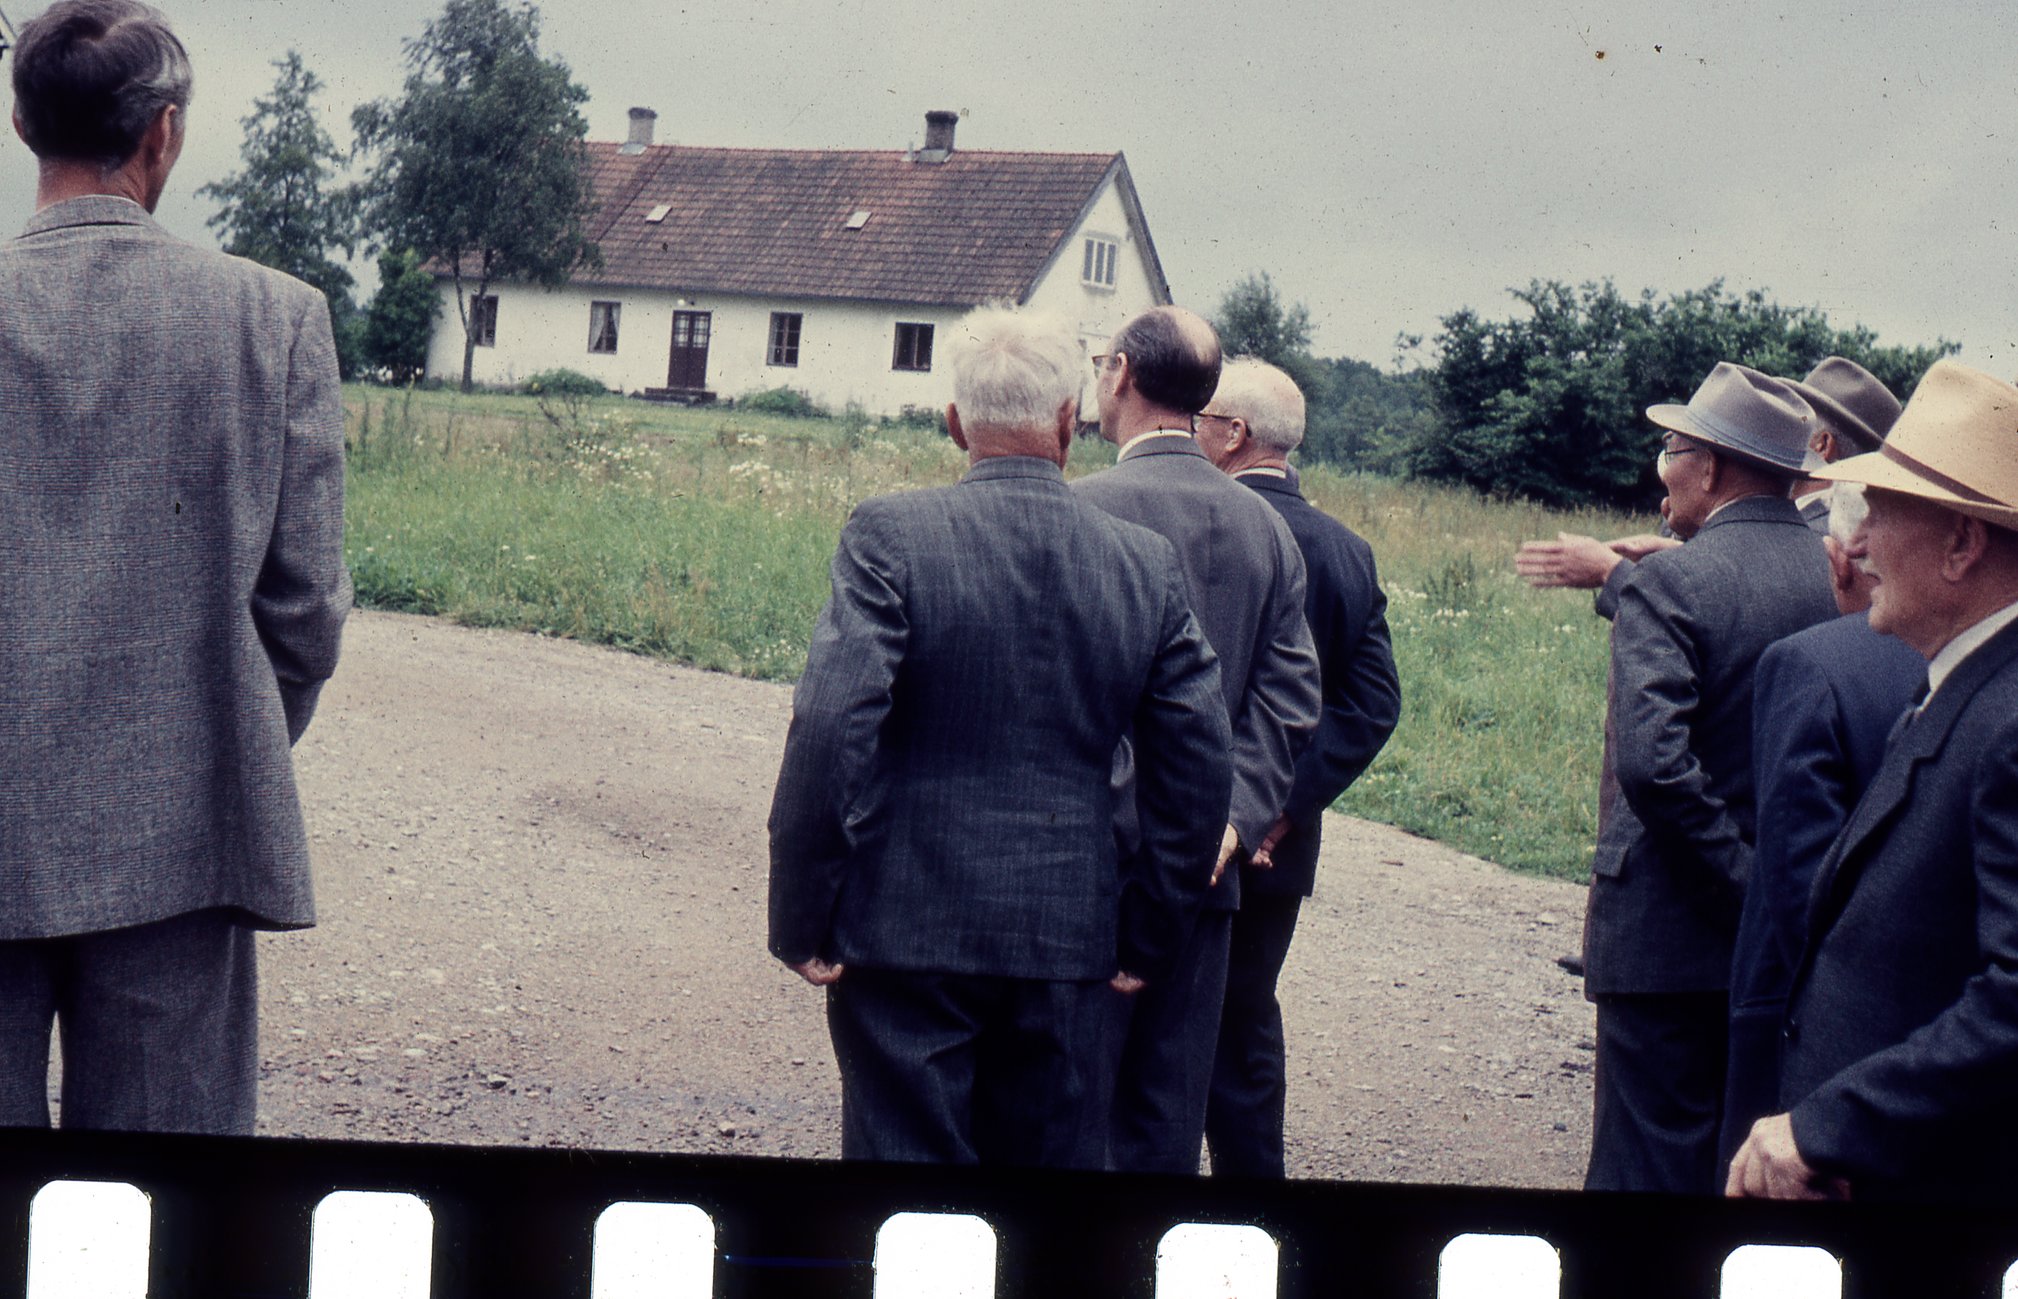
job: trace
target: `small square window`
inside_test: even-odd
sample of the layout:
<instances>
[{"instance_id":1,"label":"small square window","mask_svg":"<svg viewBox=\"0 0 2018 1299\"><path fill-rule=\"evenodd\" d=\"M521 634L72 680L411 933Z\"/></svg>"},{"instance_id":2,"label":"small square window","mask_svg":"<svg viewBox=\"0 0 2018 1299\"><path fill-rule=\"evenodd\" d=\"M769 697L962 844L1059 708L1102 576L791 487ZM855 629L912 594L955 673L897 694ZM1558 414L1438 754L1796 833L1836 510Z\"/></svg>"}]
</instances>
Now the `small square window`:
<instances>
[{"instance_id":1,"label":"small square window","mask_svg":"<svg viewBox=\"0 0 2018 1299\"><path fill-rule=\"evenodd\" d=\"M476 346L493 347L496 341L496 328L498 309L498 299L494 294L471 297L469 307L469 328Z\"/></svg>"},{"instance_id":2,"label":"small square window","mask_svg":"<svg viewBox=\"0 0 2018 1299\"><path fill-rule=\"evenodd\" d=\"M618 349L618 338L620 303L594 300L591 304L589 342L588 349L590 353L615 354Z\"/></svg>"},{"instance_id":3,"label":"small square window","mask_svg":"<svg viewBox=\"0 0 2018 1299\"><path fill-rule=\"evenodd\" d=\"M895 343L892 369L899 370L926 371L931 370L933 335L934 326L929 323L898 322L895 327Z\"/></svg>"},{"instance_id":4,"label":"small square window","mask_svg":"<svg viewBox=\"0 0 2018 1299\"><path fill-rule=\"evenodd\" d=\"M1118 259L1118 244L1113 240L1100 237L1088 237L1084 242L1082 265L1082 281L1091 287L1115 288Z\"/></svg>"}]
</instances>

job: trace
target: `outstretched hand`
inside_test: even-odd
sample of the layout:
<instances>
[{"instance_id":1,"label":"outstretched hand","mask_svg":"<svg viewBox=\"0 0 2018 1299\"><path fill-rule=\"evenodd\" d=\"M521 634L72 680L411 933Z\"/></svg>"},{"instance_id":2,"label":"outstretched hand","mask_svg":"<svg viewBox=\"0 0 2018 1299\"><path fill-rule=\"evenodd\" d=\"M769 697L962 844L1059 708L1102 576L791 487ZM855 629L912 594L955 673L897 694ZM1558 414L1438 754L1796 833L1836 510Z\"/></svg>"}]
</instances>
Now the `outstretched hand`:
<instances>
[{"instance_id":1,"label":"outstretched hand","mask_svg":"<svg viewBox=\"0 0 2018 1299\"><path fill-rule=\"evenodd\" d=\"M1520 546L1514 561L1517 574L1537 589L1559 588L1594 589L1602 586L1614 567L1626 558L1620 552L1593 537L1561 531L1555 541L1529 541Z\"/></svg>"}]
</instances>

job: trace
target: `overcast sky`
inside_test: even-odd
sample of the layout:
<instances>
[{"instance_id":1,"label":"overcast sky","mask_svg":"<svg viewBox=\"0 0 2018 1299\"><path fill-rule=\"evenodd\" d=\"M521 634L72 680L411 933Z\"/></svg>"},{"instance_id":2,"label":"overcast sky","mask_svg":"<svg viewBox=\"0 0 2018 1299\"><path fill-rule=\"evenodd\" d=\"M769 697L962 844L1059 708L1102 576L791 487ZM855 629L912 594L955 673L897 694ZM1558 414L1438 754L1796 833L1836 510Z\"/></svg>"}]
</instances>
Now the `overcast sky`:
<instances>
[{"instance_id":1,"label":"overcast sky","mask_svg":"<svg viewBox=\"0 0 2018 1299\"><path fill-rule=\"evenodd\" d=\"M959 148L1124 151L1177 300L1209 311L1243 274L1263 270L1313 314L1318 352L1388 363L1397 333L1434 334L1439 317L1465 305L1497 318L1516 310L1505 289L1536 279L1612 278L1624 290L1684 291L1716 279L1875 329L1885 343L1961 342L1964 360L2008 377L2018 372L2018 166L2018 78L2012 77L2007 3L1640 3L1635 0L1367 3L1362 0L1277 0L1245 9L1186 0L1132 2L923 0L554 0L544 6L544 49L563 58L588 91L591 138L622 139L630 105L656 108L661 143L898 149L921 140L926 109L960 109ZM331 131L347 148L352 105L399 89L403 42L439 9L424 0L162 0L197 64L189 143L159 215L187 238L212 240L195 188L236 168L240 118L272 83L271 61L296 47L323 81ZM32 160L11 133L0 141L0 228L16 229L32 207ZM43 0L0 0L18 26Z\"/></svg>"}]
</instances>

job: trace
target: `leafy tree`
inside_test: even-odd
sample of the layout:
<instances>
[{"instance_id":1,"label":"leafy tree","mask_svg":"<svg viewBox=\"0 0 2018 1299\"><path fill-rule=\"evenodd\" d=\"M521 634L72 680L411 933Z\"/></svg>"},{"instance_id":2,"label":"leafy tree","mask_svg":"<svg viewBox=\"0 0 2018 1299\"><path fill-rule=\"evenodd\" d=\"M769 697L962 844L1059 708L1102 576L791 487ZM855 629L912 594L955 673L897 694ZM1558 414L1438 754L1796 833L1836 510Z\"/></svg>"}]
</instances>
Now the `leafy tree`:
<instances>
[{"instance_id":1,"label":"leafy tree","mask_svg":"<svg viewBox=\"0 0 2018 1299\"><path fill-rule=\"evenodd\" d=\"M347 378L357 368L357 312L350 294L354 279L333 254L340 250L347 258L356 243L356 205L349 189L329 185L345 159L317 118L313 100L324 87L295 50L273 64L279 72L270 95L255 101L254 111L243 119L242 169L223 180L201 186L196 194L216 200L221 207L206 223L222 236L224 250L296 276L323 292L329 303L342 369Z\"/></svg>"},{"instance_id":2,"label":"leafy tree","mask_svg":"<svg viewBox=\"0 0 2018 1299\"><path fill-rule=\"evenodd\" d=\"M424 373L434 322L441 308L435 280L424 268L419 256L409 250L384 250L378 257L379 287L365 314L360 347L365 363L395 383L412 383Z\"/></svg>"},{"instance_id":3,"label":"leafy tree","mask_svg":"<svg viewBox=\"0 0 2018 1299\"><path fill-rule=\"evenodd\" d=\"M1718 361L1735 361L1771 374L1799 377L1826 355L1843 354L1868 368L1904 399L1929 365L1958 347L1944 340L1930 347L1881 347L1866 327L1837 330L1814 308L1780 306L1756 291L1734 296L1720 282L1659 300L1651 289L1628 300L1609 281L1572 287L1538 280L1512 294L1527 310L1525 317L1489 322L1468 308L1444 317L1434 344L1438 362L1425 376L1433 413L1396 459L1414 475L1464 482L1490 493L1528 497L1559 505L1640 505L1659 491L1652 464L1658 433L1643 417L1646 405L1685 400Z\"/></svg>"},{"instance_id":4,"label":"leafy tree","mask_svg":"<svg viewBox=\"0 0 2018 1299\"><path fill-rule=\"evenodd\" d=\"M410 248L451 275L464 334L463 390L471 386L475 337L471 329L470 301L505 277L557 288L578 268L601 263L584 229L590 203L586 182L585 122L579 107L589 97L562 62L539 54L539 12L529 4L510 9L500 0L448 0L445 11L404 47L410 70L401 97L363 104L352 114L360 149L375 157L362 191L367 228L378 247Z\"/></svg>"},{"instance_id":5,"label":"leafy tree","mask_svg":"<svg viewBox=\"0 0 2018 1299\"><path fill-rule=\"evenodd\" d=\"M1295 358L1309 357L1311 344L1309 312L1302 302L1285 308L1267 272L1252 273L1226 292L1212 321L1227 356L1253 356L1283 368Z\"/></svg>"}]
</instances>

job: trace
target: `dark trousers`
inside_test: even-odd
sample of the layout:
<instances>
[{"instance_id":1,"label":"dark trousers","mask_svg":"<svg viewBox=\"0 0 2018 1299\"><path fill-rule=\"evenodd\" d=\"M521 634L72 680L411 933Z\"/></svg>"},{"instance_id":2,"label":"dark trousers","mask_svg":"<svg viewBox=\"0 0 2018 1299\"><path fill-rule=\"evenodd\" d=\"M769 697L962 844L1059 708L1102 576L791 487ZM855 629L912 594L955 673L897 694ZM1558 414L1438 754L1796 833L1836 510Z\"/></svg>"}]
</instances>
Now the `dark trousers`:
<instances>
[{"instance_id":1,"label":"dark trousers","mask_svg":"<svg viewBox=\"0 0 2018 1299\"><path fill-rule=\"evenodd\" d=\"M1276 985L1290 946L1303 898L1295 895L1268 895L1249 888L1232 920L1225 993L1207 1110L1205 1133L1214 1174L1276 1178L1284 1177L1284 1121L1286 1098L1285 1042Z\"/></svg>"},{"instance_id":2,"label":"dark trousers","mask_svg":"<svg viewBox=\"0 0 2018 1299\"><path fill-rule=\"evenodd\" d=\"M1725 1079L1728 996L1722 991L1697 993L1609 995L1596 998L1595 1106L1592 1150L1585 1189L1717 1194L1723 1189L1716 1181L1718 1139Z\"/></svg>"},{"instance_id":3,"label":"dark trousers","mask_svg":"<svg viewBox=\"0 0 2018 1299\"><path fill-rule=\"evenodd\" d=\"M62 1059L61 1121L64 1128L246 1135L253 1130L258 1076L257 997L253 933L224 910L207 910L131 928L56 938L0 941L0 1126L49 1127L47 1094L53 1023L60 1032Z\"/></svg>"},{"instance_id":4,"label":"dark trousers","mask_svg":"<svg viewBox=\"0 0 2018 1299\"><path fill-rule=\"evenodd\" d=\"M1202 911L1171 976L1127 998L1115 996L1113 1061L1115 1073L1109 1160L1111 1168L1127 1172L1161 1172L1197 1175L1225 988L1233 911Z\"/></svg>"},{"instance_id":5,"label":"dark trousers","mask_svg":"<svg viewBox=\"0 0 2018 1299\"><path fill-rule=\"evenodd\" d=\"M1101 1085L1100 1055L1111 989L1105 981L1073 982L864 969L853 964L828 991L828 1022L843 1085L843 1158L1098 1169L1103 1161L1106 1094Z\"/></svg>"}]
</instances>

